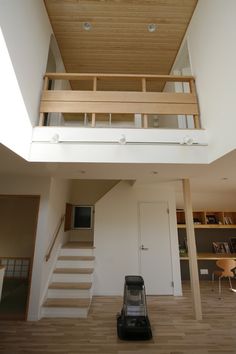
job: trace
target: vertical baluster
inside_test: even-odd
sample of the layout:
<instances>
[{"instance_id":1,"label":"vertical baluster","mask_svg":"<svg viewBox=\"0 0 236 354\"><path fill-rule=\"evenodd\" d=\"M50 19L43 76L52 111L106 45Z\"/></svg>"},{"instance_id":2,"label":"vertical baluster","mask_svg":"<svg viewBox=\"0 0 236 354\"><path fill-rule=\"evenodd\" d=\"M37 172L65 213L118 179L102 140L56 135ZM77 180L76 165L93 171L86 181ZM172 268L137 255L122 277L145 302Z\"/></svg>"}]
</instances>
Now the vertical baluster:
<instances>
[{"instance_id":1,"label":"vertical baluster","mask_svg":"<svg viewBox=\"0 0 236 354\"><path fill-rule=\"evenodd\" d=\"M93 91L96 91L97 89L97 77L94 77L93 80ZM91 122L92 127L95 127L96 119L96 113L92 113L92 124Z\"/></svg>"},{"instance_id":2,"label":"vertical baluster","mask_svg":"<svg viewBox=\"0 0 236 354\"><path fill-rule=\"evenodd\" d=\"M147 114L143 114L143 126L144 128L148 128L148 118ZM142 78L142 91L145 92L146 92L146 78Z\"/></svg>"},{"instance_id":3,"label":"vertical baluster","mask_svg":"<svg viewBox=\"0 0 236 354\"><path fill-rule=\"evenodd\" d=\"M87 121L88 123L87 117L87 113L84 113L84 126L87 126Z\"/></svg>"},{"instance_id":4,"label":"vertical baluster","mask_svg":"<svg viewBox=\"0 0 236 354\"><path fill-rule=\"evenodd\" d=\"M44 124L45 116L45 112L40 112L39 121L39 126L43 126ZM44 78L43 89L43 91L46 91L48 88L49 83L49 79L46 75Z\"/></svg>"},{"instance_id":5,"label":"vertical baluster","mask_svg":"<svg viewBox=\"0 0 236 354\"><path fill-rule=\"evenodd\" d=\"M109 124L110 128L112 124L112 115L113 114L109 113Z\"/></svg>"},{"instance_id":6,"label":"vertical baluster","mask_svg":"<svg viewBox=\"0 0 236 354\"><path fill-rule=\"evenodd\" d=\"M196 99L197 97L195 82L194 80L190 80L189 83L190 88L190 92L195 95L196 95ZM197 114L195 115L193 115L195 129L200 129L200 124L199 115Z\"/></svg>"}]
</instances>

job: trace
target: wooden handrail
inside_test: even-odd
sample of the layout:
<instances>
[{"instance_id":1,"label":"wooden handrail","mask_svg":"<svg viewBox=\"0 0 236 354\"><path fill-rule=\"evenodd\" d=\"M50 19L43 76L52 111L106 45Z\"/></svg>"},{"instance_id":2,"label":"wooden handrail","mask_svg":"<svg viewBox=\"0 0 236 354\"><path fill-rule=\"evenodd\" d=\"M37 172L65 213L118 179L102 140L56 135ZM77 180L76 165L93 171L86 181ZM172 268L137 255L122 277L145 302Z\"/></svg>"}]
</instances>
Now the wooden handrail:
<instances>
[{"instance_id":1,"label":"wooden handrail","mask_svg":"<svg viewBox=\"0 0 236 354\"><path fill-rule=\"evenodd\" d=\"M179 82L186 82L195 81L195 80L194 76L189 76L167 75L163 75L141 74L117 74L95 73L52 73L49 72L45 73L44 78L46 78L54 80L86 80L96 78L103 78L110 79L117 78L142 79L142 78L151 80L150 79L162 81Z\"/></svg>"},{"instance_id":2,"label":"wooden handrail","mask_svg":"<svg viewBox=\"0 0 236 354\"><path fill-rule=\"evenodd\" d=\"M63 222L65 218L65 215L62 215L57 226L53 237L53 241L49 249L49 250L45 256L46 263L50 258L51 254L51 253L56 241L58 235Z\"/></svg>"}]
</instances>

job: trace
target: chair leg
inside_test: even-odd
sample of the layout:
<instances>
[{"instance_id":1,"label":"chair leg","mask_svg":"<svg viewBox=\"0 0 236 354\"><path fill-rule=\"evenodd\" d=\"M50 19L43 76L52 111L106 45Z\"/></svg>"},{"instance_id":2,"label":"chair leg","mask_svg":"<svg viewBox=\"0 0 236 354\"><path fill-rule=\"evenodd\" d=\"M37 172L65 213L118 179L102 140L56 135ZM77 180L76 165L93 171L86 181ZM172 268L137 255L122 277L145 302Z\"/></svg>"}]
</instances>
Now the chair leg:
<instances>
[{"instance_id":1,"label":"chair leg","mask_svg":"<svg viewBox=\"0 0 236 354\"><path fill-rule=\"evenodd\" d=\"M221 277L219 277L219 299L221 299L221 291L222 293L221 284Z\"/></svg>"},{"instance_id":2,"label":"chair leg","mask_svg":"<svg viewBox=\"0 0 236 354\"><path fill-rule=\"evenodd\" d=\"M230 286L231 291L232 290L232 286L231 277L228 277Z\"/></svg>"},{"instance_id":3,"label":"chair leg","mask_svg":"<svg viewBox=\"0 0 236 354\"><path fill-rule=\"evenodd\" d=\"M214 291L214 271L212 274L212 289L210 290Z\"/></svg>"}]
</instances>

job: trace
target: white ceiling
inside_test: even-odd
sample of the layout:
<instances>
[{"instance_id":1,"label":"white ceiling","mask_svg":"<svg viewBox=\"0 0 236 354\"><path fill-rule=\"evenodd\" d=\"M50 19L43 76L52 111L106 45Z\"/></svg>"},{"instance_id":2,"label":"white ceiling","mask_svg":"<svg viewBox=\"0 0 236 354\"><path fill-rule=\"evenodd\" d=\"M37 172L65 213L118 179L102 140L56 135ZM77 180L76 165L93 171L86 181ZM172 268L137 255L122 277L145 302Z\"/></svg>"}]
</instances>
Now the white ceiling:
<instances>
[{"instance_id":1,"label":"white ceiling","mask_svg":"<svg viewBox=\"0 0 236 354\"><path fill-rule=\"evenodd\" d=\"M226 192L236 192L236 150L228 154L209 165L157 164L98 164L76 163L37 163L27 162L0 144L0 175L6 175L49 176L68 179L111 179L136 180L141 182L145 181L150 183L171 181L178 181L184 178L190 178L191 182L191 187L193 191L209 192L213 191ZM176 183L177 188L180 183Z\"/></svg>"}]
</instances>

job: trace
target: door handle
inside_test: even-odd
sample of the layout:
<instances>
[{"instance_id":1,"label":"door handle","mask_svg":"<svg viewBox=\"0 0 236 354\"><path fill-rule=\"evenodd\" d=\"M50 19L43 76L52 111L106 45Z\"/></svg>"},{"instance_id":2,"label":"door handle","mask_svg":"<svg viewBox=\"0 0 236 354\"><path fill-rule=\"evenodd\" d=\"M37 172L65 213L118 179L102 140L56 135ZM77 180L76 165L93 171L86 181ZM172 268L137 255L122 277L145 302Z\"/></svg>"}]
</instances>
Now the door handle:
<instances>
[{"instance_id":1,"label":"door handle","mask_svg":"<svg viewBox=\"0 0 236 354\"><path fill-rule=\"evenodd\" d=\"M143 250L148 250L148 248L146 247L143 246L145 245L141 245L140 249Z\"/></svg>"}]
</instances>

